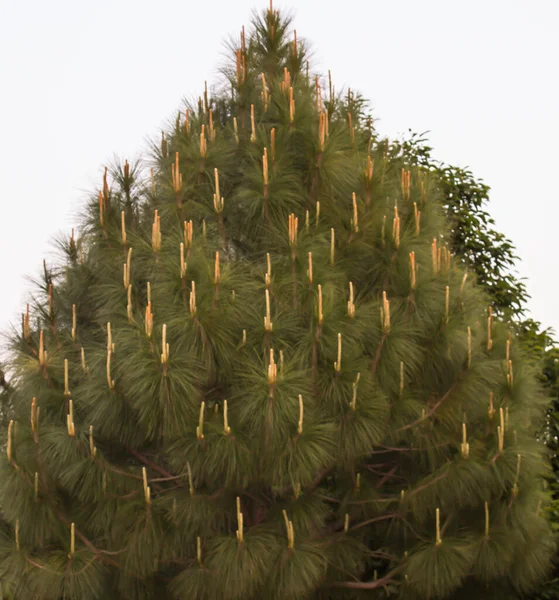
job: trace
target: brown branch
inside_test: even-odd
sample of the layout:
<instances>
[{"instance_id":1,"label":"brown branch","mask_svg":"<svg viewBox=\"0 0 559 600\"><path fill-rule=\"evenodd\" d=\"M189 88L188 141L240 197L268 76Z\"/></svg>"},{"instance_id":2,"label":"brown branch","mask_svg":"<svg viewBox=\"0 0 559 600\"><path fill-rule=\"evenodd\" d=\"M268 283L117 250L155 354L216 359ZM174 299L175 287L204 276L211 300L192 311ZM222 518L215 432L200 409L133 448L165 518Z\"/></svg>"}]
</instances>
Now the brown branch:
<instances>
[{"instance_id":1,"label":"brown branch","mask_svg":"<svg viewBox=\"0 0 559 600\"><path fill-rule=\"evenodd\" d=\"M370 524L381 521L396 518L403 518L399 513L388 513L390 514L383 515L360 523L351 528L350 531L354 531Z\"/></svg>"},{"instance_id":2,"label":"brown branch","mask_svg":"<svg viewBox=\"0 0 559 600\"><path fill-rule=\"evenodd\" d=\"M427 542L428 540L422 536L418 534L415 530L406 519L402 518L402 522L406 525L417 538L423 542Z\"/></svg>"},{"instance_id":3,"label":"brown branch","mask_svg":"<svg viewBox=\"0 0 559 600\"><path fill-rule=\"evenodd\" d=\"M182 475L178 475L176 476L165 477L159 478L152 478L148 481L153 482L163 482L177 480L182 479L185 477ZM179 487L183 487L181 486L176 486ZM138 478L142 479L141 477Z\"/></svg>"},{"instance_id":4,"label":"brown branch","mask_svg":"<svg viewBox=\"0 0 559 600\"><path fill-rule=\"evenodd\" d=\"M41 569L45 570L51 573L58 574L57 572L50 569L49 569L43 565L41 565L32 560L29 557L25 556L27 562L28 562L35 567Z\"/></svg>"},{"instance_id":5,"label":"brown branch","mask_svg":"<svg viewBox=\"0 0 559 600\"><path fill-rule=\"evenodd\" d=\"M148 466L165 477L171 478L175 478L176 476L160 467L148 459L143 455L135 450L131 448L127 448L128 452L146 465Z\"/></svg>"},{"instance_id":6,"label":"brown branch","mask_svg":"<svg viewBox=\"0 0 559 600\"><path fill-rule=\"evenodd\" d=\"M319 152L317 156L316 162L313 171L310 193L309 195L311 200L314 200L315 204L318 199L319 177L319 172L322 160L323 152ZM310 208L312 207L309 202Z\"/></svg>"},{"instance_id":7,"label":"brown branch","mask_svg":"<svg viewBox=\"0 0 559 600\"><path fill-rule=\"evenodd\" d=\"M316 329L313 343L312 352L312 380L314 391L315 398L317 395L318 366L318 343L320 338L321 332L321 327L319 323Z\"/></svg>"},{"instance_id":8,"label":"brown branch","mask_svg":"<svg viewBox=\"0 0 559 600\"><path fill-rule=\"evenodd\" d=\"M377 347L377 351L376 352L375 357L371 366L371 375L375 376L374 375L378 366L379 360L380 362L381 352L384 344L386 340L387 335L388 334L384 333Z\"/></svg>"},{"instance_id":9,"label":"brown branch","mask_svg":"<svg viewBox=\"0 0 559 600\"><path fill-rule=\"evenodd\" d=\"M295 309L297 306L297 279L295 259L296 258L294 249L292 252L292 256L291 273L293 288L293 308Z\"/></svg>"},{"instance_id":10,"label":"brown branch","mask_svg":"<svg viewBox=\"0 0 559 600\"><path fill-rule=\"evenodd\" d=\"M406 430L426 420L436 412L436 411L442 404L451 394L455 389L459 381L455 381L445 394L427 411L426 411L425 415L409 424L402 427L397 430L398 433L402 431Z\"/></svg>"},{"instance_id":11,"label":"brown branch","mask_svg":"<svg viewBox=\"0 0 559 600\"><path fill-rule=\"evenodd\" d=\"M370 503L392 503L400 501L400 495L396 496L385 498L374 497L367 500L357 500L347 501L343 499L339 499L328 496L321 494L316 494L316 497L322 499L326 501L331 502L338 504L345 503L349 505L362 505Z\"/></svg>"},{"instance_id":12,"label":"brown branch","mask_svg":"<svg viewBox=\"0 0 559 600\"><path fill-rule=\"evenodd\" d=\"M120 469L111 465L110 463L106 462L105 464L106 468L112 472L131 478L142 481L143 477L139 475L136 475Z\"/></svg>"},{"instance_id":13,"label":"brown branch","mask_svg":"<svg viewBox=\"0 0 559 600\"><path fill-rule=\"evenodd\" d=\"M364 582L354 582L350 581L342 582L335 582L329 585L332 587L337 587L368 590L383 587L390 583L394 583L394 576L404 568L400 566L390 572L384 577L380 579L374 581Z\"/></svg>"},{"instance_id":14,"label":"brown branch","mask_svg":"<svg viewBox=\"0 0 559 600\"><path fill-rule=\"evenodd\" d=\"M394 476L395 473L398 469L399 465L395 465L390 471L383 476L377 484L376 487L378 489L389 479ZM402 477L398 477L396 478L400 478Z\"/></svg>"},{"instance_id":15,"label":"brown branch","mask_svg":"<svg viewBox=\"0 0 559 600\"><path fill-rule=\"evenodd\" d=\"M325 476L331 471L333 467L326 467L318 473L318 474L313 481L311 485L307 488L305 490L306 493L310 493L314 491L319 485Z\"/></svg>"},{"instance_id":16,"label":"brown branch","mask_svg":"<svg viewBox=\"0 0 559 600\"><path fill-rule=\"evenodd\" d=\"M440 475L427 483L420 486L410 491L407 495L408 498L412 497L418 493L422 490L426 488L447 477L448 473L448 469L446 472Z\"/></svg>"},{"instance_id":17,"label":"brown branch","mask_svg":"<svg viewBox=\"0 0 559 600\"><path fill-rule=\"evenodd\" d=\"M370 455L389 454L393 452L409 452L414 450L413 448L404 447L394 448L384 446L380 446L386 448L385 450L373 451L369 452L368 454ZM422 450L418 448L419 449L414 449L417 450Z\"/></svg>"}]
</instances>

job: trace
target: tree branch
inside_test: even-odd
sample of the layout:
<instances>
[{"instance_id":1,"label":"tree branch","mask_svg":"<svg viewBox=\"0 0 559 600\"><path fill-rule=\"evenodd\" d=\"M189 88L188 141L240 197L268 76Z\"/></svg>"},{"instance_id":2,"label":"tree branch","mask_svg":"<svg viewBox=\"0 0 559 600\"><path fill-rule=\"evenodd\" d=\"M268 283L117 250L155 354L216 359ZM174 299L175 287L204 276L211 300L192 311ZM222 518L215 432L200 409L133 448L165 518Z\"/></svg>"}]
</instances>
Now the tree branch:
<instances>
[{"instance_id":1,"label":"tree branch","mask_svg":"<svg viewBox=\"0 0 559 600\"><path fill-rule=\"evenodd\" d=\"M418 424L425 421L431 416L432 416L445 400L449 397L456 387L459 381L455 381L446 393L427 411L426 411L425 415L409 424L399 428L396 433L398 433L413 427Z\"/></svg>"},{"instance_id":2,"label":"tree branch","mask_svg":"<svg viewBox=\"0 0 559 600\"><path fill-rule=\"evenodd\" d=\"M176 478L176 476L160 467L148 459L142 454L131 448L127 448L128 452L130 453L139 460L151 468L165 477L172 478Z\"/></svg>"},{"instance_id":3,"label":"tree branch","mask_svg":"<svg viewBox=\"0 0 559 600\"><path fill-rule=\"evenodd\" d=\"M335 582L331 584L331 587L336 587L369 590L384 587L390 583L394 583L393 577L403 569L402 565L391 571L384 577L375 581L361 582L346 581L344 582Z\"/></svg>"},{"instance_id":4,"label":"tree branch","mask_svg":"<svg viewBox=\"0 0 559 600\"><path fill-rule=\"evenodd\" d=\"M368 525L373 523L382 521L395 518L403 518L399 513L390 513L385 515L384 515L362 522L355 526L350 528L350 531L354 531Z\"/></svg>"}]
</instances>

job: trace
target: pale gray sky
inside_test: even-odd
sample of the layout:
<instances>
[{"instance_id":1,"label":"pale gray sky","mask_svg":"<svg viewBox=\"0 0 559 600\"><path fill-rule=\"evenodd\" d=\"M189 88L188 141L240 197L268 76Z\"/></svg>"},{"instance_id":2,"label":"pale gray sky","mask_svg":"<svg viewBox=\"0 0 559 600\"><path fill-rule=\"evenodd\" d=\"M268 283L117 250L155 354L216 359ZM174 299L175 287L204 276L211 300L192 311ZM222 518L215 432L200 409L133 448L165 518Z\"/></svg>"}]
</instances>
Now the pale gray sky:
<instances>
[{"instance_id":1,"label":"pale gray sky","mask_svg":"<svg viewBox=\"0 0 559 600\"><path fill-rule=\"evenodd\" d=\"M298 35L312 42L318 68L331 69L338 88L349 85L371 99L380 131L394 137L410 128L417 132L429 130L436 157L461 166L468 166L492 188L490 211L499 229L514 241L520 255L519 272L528 279L532 316L559 331L558 282L555 235L559 224L558 179L559 149L559 84L557 76L559 53L559 2L555 0L356 0L334 1L300 0L277 7L293 7ZM49 241L58 231L69 233L86 192L100 183L102 167L114 154L130 159L145 151L147 135L154 136L187 96L199 95L205 79L215 81L224 49L224 36L237 35L242 24L248 24L252 9L266 4L252 0L197 2L170 0L27 0L0 0L0 223L0 330L19 317L28 287L23 275L37 273L44 257L52 253Z\"/></svg>"}]
</instances>

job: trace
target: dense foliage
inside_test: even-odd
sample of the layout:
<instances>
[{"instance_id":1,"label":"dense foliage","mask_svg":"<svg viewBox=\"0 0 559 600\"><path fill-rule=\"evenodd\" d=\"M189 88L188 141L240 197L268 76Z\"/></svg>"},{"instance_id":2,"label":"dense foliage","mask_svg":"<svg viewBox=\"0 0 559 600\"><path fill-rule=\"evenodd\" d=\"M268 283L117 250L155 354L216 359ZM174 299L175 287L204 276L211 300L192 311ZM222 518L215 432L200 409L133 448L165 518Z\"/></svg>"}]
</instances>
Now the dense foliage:
<instances>
[{"instance_id":1,"label":"dense foliage","mask_svg":"<svg viewBox=\"0 0 559 600\"><path fill-rule=\"evenodd\" d=\"M224 70L226 83L180 116L155 150L149 175L143 165L115 164L85 212L80 234L61 243L63 264L47 268L30 312L23 316L21 333L13 338L6 453L0 465L4 483L0 495L6 525L0 533L0 553L4 593L17 598L193 598L253 599L399 598L514 598L532 589L546 573L554 544L541 507L549 503L540 481L547 472L541 446L534 437L544 405L533 367L509 329L495 319L488 297L449 250L460 244L444 217L448 179L412 159L400 147L377 138L358 96L337 97L308 75L305 45L291 38L289 18L267 10L234 50L234 62ZM477 279L497 289L494 276L476 268ZM468 247L474 264L483 255Z\"/></svg>"},{"instance_id":2,"label":"dense foliage","mask_svg":"<svg viewBox=\"0 0 559 600\"><path fill-rule=\"evenodd\" d=\"M478 282L488 295L493 309L509 323L518 341L525 349L531 362L538 371L538 378L548 398L549 403L545 421L540 429L533 434L548 448L553 470L547 479L554 500L544 508L544 513L555 531L559 531L559 489L557 480L559 469L559 350L556 345L553 330L543 328L540 323L526 317L526 307L528 296L523 280L518 277L515 270L517 258L512 242L494 228L495 223L488 213L489 187L482 181L474 177L471 171L442 163L433 159L432 150L423 136L412 134L408 138L394 144L412 164L419 164L428 169L439 178L444 195L443 206L452 224L450 248L452 252L461 258L475 274ZM541 590L529 597L540 600L559 600L559 573L556 565L550 579L541 581Z\"/></svg>"},{"instance_id":3,"label":"dense foliage","mask_svg":"<svg viewBox=\"0 0 559 600\"><path fill-rule=\"evenodd\" d=\"M489 188L483 181L474 177L471 171L442 163L433 159L432 150L422 135L412 134L408 138L393 144L412 164L418 164L428 169L439 178L444 196L443 205L452 225L450 240L451 251L462 259L475 274L478 282L488 295L493 309L509 323L517 340L525 349L538 373L538 378L548 398L549 403L544 424L535 434L541 443L545 443L550 455L553 471L547 479L549 487L553 494L553 501L543 510L555 531L559 530L559 488L558 484L559 460L559 350L556 345L553 330L543 328L540 323L526 317L527 291L523 280L518 277L515 270L517 258L512 242L494 228L495 224L488 212ZM542 591L530 597L546 600L559 600L559 573L556 565L551 579L542 581Z\"/></svg>"},{"instance_id":4,"label":"dense foliage","mask_svg":"<svg viewBox=\"0 0 559 600\"><path fill-rule=\"evenodd\" d=\"M559 534L559 383L559 349L554 341L551 330L542 330L540 324L531 320L524 320L519 327L519 337L528 349L532 360L538 367L540 381L549 398L549 404L544 425L538 436L541 442L545 443L550 453L552 471L547 478L549 487L552 493L552 501L545 507L544 512L555 532ZM542 581L541 589L529 597L535 600L559 600L559 568L557 564L559 556L555 556L555 567L549 579Z\"/></svg>"}]
</instances>

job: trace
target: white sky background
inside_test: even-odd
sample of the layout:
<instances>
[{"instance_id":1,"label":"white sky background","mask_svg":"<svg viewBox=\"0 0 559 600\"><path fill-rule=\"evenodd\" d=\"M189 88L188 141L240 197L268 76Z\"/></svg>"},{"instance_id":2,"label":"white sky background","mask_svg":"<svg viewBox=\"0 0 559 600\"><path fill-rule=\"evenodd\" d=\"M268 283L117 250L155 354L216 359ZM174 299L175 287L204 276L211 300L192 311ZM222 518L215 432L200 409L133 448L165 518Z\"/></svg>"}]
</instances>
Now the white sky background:
<instances>
[{"instance_id":1,"label":"white sky background","mask_svg":"<svg viewBox=\"0 0 559 600\"><path fill-rule=\"evenodd\" d=\"M490 208L498 229L514 241L520 258L519 273L527 279L533 317L559 332L558 279L555 236L559 226L558 179L559 149L559 2L555 0L345 0L295 0L277 7L293 7L298 35L313 43L316 67L324 73L331 68L337 91L347 85L369 97L381 133L396 136L410 128L417 132L428 131L435 157L455 165L468 166L492 188ZM265 8L265 1L247 0L200 2L169 0L27 0L0 0L0 330L19 320L29 286L23 276L38 274L43 258L52 256L52 235L70 230L86 195L101 183L102 166L115 155L132 160L146 149L148 136L154 137L182 104L182 98L200 95L204 80L215 81L223 57L225 36L237 35L241 25L249 23L252 8Z\"/></svg>"}]
</instances>

